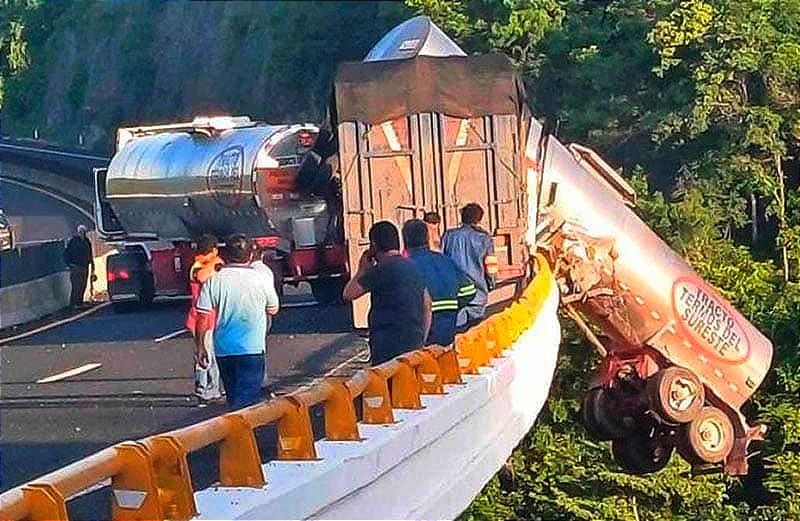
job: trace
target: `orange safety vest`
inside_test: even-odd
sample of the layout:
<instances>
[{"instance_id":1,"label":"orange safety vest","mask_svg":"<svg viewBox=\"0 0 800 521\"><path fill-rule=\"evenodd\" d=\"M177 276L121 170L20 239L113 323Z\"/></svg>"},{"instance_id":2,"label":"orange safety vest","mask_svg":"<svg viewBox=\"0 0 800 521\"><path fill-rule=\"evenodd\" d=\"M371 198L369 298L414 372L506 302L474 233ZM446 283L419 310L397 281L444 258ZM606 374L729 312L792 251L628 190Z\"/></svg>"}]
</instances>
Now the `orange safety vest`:
<instances>
[{"instance_id":1,"label":"orange safety vest","mask_svg":"<svg viewBox=\"0 0 800 521\"><path fill-rule=\"evenodd\" d=\"M190 308L186 321L186 326L194 335L196 326L197 316L196 304L199 297L202 286L224 263L220 257L212 252L207 254L199 254L195 256L195 260L191 267L189 274L190 278L191 304Z\"/></svg>"}]
</instances>

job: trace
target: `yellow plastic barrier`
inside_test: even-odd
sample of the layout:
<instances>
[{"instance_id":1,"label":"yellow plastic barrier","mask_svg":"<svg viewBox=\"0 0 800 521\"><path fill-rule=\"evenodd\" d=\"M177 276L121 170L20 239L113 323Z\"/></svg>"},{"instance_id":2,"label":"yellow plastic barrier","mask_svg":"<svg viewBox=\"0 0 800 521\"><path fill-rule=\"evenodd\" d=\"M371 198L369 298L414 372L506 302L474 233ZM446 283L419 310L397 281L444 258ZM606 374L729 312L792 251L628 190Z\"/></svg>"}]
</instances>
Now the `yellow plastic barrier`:
<instances>
[{"instance_id":1,"label":"yellow plastic barrier","mask_svg":"<svg viewBox=\"0 0 800 521\"><path fill-rule=\"evenodd\" d=\"M479 367L487 365L491 358L501 356L524 331L532 326L551 290L552 279L548 263L537 255L538 273L517 302L456 338L455 348L434 346L410 352L378 366L360 371L350 378L328 378L318 385L176 430L134 442L123 442L0 495L0 520L67 520L66 499L108 479L114 491L137 491L145 493L136 504L121 505L112 500L111 519L187 519L197 514L187 459L189 453L216 443L219 450L219 483L226 487L262 487L266 482L253 429L269 424L277 424L279 460L314 460L316 456L309 408L322 403L325 416L325 437L332 441L356 441L360 439L353 400L360 397L363 405L363 424L385 424L394 422L393 409L421 409L420 394L444 394L444 384L461 384L461 374L477 374Z\"/></svg>"}]
</instances>

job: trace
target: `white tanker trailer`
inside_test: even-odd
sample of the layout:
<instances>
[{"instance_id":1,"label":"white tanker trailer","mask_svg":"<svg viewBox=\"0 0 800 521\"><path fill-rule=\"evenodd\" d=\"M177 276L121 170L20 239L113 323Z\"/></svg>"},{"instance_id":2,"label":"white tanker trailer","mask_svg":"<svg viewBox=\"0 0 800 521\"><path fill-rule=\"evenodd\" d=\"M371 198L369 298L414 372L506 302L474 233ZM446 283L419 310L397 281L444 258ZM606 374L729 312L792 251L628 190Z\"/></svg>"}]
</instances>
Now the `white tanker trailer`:
<instances>
[{"instance_id":1,"label":"white tanker trailer","mask_svg":"<svg viewBox=\"0 0 800 521\"><path fill-rule=\"evenodd\" d=\"M106 169L95 169L97 227L102 237L116 245L119 252L108 257L107 275L110 299L117 306L133 301L148 303L155 297L188 294L188 271L193 254L192 242L205 233L215 234L221 239L232 233L244 233L263 249L265 261L273 268L279 292L283 283L309 282L316 298L322 302L339 298L347 269L345 249L342 242L336 185L300 186L298 172L303 158L317 140L319 129L313 125L270 125L254 122L246 117L198 118L188 123L118 129L117 152Z\"/></svg>"}]
</instances>

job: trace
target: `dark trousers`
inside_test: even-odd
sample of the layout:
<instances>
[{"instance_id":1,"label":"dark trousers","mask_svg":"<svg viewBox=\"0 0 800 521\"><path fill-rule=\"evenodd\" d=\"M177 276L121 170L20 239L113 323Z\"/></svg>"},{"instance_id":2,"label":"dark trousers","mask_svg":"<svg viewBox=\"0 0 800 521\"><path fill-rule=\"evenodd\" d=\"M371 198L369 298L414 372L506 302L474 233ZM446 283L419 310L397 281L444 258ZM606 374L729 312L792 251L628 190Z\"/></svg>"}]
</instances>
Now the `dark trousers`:
<instances>
[{"instance_id":1,"label":"dark trousers","mask_svg":"<svg viewBox=\"0 0 800 521\"><path fill-rule=\"evenodd\" d=\"M74 267L70 267L70 276L71 288L70 303L73 307L83 303L84 295L86 289L89 271L88 267L72 266Z\"/></svg>"},{"instance_id":2,"label":"dark trousers","mask_svg":"<svg viewBox=\"0 0 800 521\"><path fill-rule=\"evenodd\" d=\"M229 406L233 409L239 409L253 404L259 401L261 392L261 385L264 377L265 365L265 358L264 353L259 354L222 356L217 357L220 376L226 392L226 399Z\"/></svg>"}]
</instances>

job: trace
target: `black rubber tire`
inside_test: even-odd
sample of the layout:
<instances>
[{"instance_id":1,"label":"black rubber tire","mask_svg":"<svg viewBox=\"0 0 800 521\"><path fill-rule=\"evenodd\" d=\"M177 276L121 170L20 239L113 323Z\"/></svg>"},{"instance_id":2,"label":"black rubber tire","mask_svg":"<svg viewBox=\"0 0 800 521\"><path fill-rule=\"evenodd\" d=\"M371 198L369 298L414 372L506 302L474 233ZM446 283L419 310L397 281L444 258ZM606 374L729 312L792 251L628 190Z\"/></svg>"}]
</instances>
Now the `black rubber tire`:
<instances>
[{"instance_id":1,"label":"black rubber tire","mask_svg":"<svg viewBox=\"0 0 800 521\"><path fill-rule=\"evenodd\" d=\"M727 457L734 445L735 435L733 424L729 417L721 410L715 407L708 406L703 408L693 421L683 426L678 447L679 454L690 463L697 464L720 463ZM704 440L704 432L709 434L715 438Z\"/></svg>"},{"instance_id":2,"label":"black rubber tire","mask_svg":"<svg viewBox=\"0 0 800 521\"><path fill-rule=\"evenodd\" d=\"M595 388L588 391L584 397L581 408L581 416L585 427L592 438L601 441L606 441L624 437L630 434L623 424L622 419L616 416L613 405L613 400L609 391L603 388Z\"/></svg>"},{"instance_id":3,"label":"black rubber tire","mask_svg":"<svg viewBox=\"0 0 800 521\"><path fill-rule=\"evenodd\" d=\"M152 274L147 273L143 277L142 288L139 297L139 303L142 308L145 309L152 307L155 295L154 280Z\"/></svg>"},{"instance_id":4,"label":"black rubber tire","mask_svg":"<svg viewBox=\"0 0 800 521\"><path fill-rule=\"evenodd\" d=\"M342 301L342 294L346 281L344 277L327 277L309 281L313 295L316 301L321 304L334 304Z\"/></svg>"},{"instance_id":5,"label":"black rubber tire","mask_svg":"<svg viewBox=\"0 0 800 521\"><path fill-rule=\"evenodd\" d=\"M680 424L692 421L699 413L704 406L705 398L705 390L698 377L691 371L683 367L673 366L661 370L649 378L646 385L646 396L650 409L666 422ZM684 409L676 406L671 395L674 385L686 384L693 396Z\"/></svg>"},{"instance_id":6,"label":"black rubber tire","mask_svg":"<svg viewBox=\"0 0 800 521\"><path fill-rule=\"evenodd\" d=\"M650 474L661 470L668 464L675 447L659 441L642 435L635 435L630 437L611 440L611 450L613 459L625 472L636 475Z\"/></svg>"}]
</instances>

